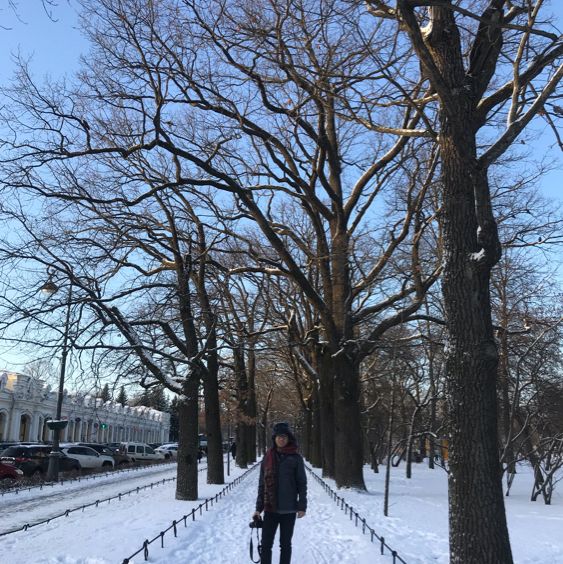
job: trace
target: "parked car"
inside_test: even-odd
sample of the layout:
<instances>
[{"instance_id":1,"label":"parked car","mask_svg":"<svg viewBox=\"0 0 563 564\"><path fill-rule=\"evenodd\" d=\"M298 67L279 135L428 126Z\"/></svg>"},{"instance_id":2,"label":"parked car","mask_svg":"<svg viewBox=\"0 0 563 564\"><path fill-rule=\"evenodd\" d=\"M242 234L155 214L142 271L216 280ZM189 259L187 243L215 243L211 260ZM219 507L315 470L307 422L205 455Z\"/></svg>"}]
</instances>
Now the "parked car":
<instances>
[{"instance_id":1,"label":"parked car","mask_svg":"<svg viewBox=\"0 0 563 564\"><path fill-rule=\"evenodd\" d=\"M115 464L113 457L110 455L101 454L92 448L75 444L61 444L61 451L70 457L75 458L79 462L81 467L85 469L93 469L105 467L108 468L113 468Z\"/></svg>"},{"instance_id":2,"label":"parked car","mask_svg":"<svg viewBox=\"0 0 563 564\"><path fill-rule=\"evenodd\" d=\"M206 454L207 452L207 447L208 443L206 435L202 434L199 434L199 448L205 452Z\"/></svg>"},{"instance_id":3,"label":"parked car","mask_svg":"<svg viewBox=\"0 0 563 564\"><path fill-rule=\"evenodd\" d=\"M121 443L119 442L107 442L109 443L104 443L104 445L112 449L117 450L119 449Z\"/></svg>"},{"instance_id":4,"label":"parked car","mask_svg":"<svg viewBox=\"0 0 563 564\"><path fill-rule=\"evenodd\" d=\"M1 442L0 445L0 453L7 448L12 446L27 445L41 445L52 444L50 443L36 441L34 442L26 441L28 442L20 441L9 441L5 442Z\"/></svg>"},{"instance_id":5,"label":"parked car","mask_svg":"<svg viewBox=\"0 0 563 564\"><path fill-rule=\"evenodd\" d=\"M23 471L18 468L13 464L4 461L0 460L0 482L9 481L7 482L19 480L23 475Z\"/></svg>"},{"instance_id":6,"label":"parked car","mask_svg":"<svg viewBox=\"0 0 563 564\"><path fill-rule=\"evenodd\" d=\"M169 444L164 444L155 449L155 452L159 452L164 454L165 459L177 459L178 445L177 443L171 443Z\"/></svg>"},{"instance_id":7,"label":"parked car","mask_svg":"<svg viewBox=\"0 0 563 564\"><path fill-rule=\"evenodd\" d=\"M160 452L157 452L146 443L134 442L123 442L120 447L120 452L125 453L130 457L133 462L140 462L145 461L149 462L156 461L161 461L165 460L164 454Z\"/></svg>"},{"instance_id":8,"label":"parked car","mask_svg":"<svg viewBox=\"0 0 563 564\"><path fill-rule=\"evenodd\" d=\"M0 452L11 446L19 445L20 443L16 441L8 441L6 442L0 442Z\"/></svg>"},{"instance_id":9,"label":"parked car","mask_svg":"<svg viewBox=\"0 0 563 564\"><path fill-rule=\"evenodd\" d=\"M117 466L130 463L131 461L130 457L126 454L120 453L119 450L110 446L105 444L93 443L87 443L81 442L76 445L88 447L96 450L99 454L112 457L114 461L114 466Z\"/></svg>"},{"instance_id":10,"label":"parked car","mask_svg":"<svg viewBox=\"0 0 563 564\"><path fill-rule=\"evenodd\" d=\"M52 445L39 445L17 445L9 447L0 453L0 459L7 458L18 468L23 471L24 476L42 475L47 472L49 461L49 455L52 449ZM74 458L72 458L63 453L59 462L59 471L64 472L81 470L80 463Z\"/></svg>"}]
</instances>

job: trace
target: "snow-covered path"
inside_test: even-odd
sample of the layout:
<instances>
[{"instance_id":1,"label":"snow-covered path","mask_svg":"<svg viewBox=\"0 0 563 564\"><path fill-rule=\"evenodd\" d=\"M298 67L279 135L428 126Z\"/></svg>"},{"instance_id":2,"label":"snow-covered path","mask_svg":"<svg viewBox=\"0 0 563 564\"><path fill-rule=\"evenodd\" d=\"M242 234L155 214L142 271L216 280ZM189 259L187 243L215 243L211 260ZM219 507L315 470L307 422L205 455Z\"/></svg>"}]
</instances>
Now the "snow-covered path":
<instances>
[{"instance_id":1,"label":"snow-covered path","mask_svg":"<svg viewBox=\"0 0 563 564\"><path fill-rule=\"evenodd\" d=\"M155 548L150 550L150 562L166 563L175 562L194 562L198 564L239 563L249 562L249 540L251 531L248 525L254 509L258 472L253 472L224 500L219 502L211 518L203 518L189 525L190 533L184 534L185 529L181 529L178 538L165 543L166 549ZM316 481L308 479L309 509L305 517L297 520L293 540L293 561L300 564L321 564L338 563L363 564L392 561L389 557L384 558L379 555L379 546L371 543L368 536L362 536L360 530L344 515ZM273 549L273 562L279 561L278 535ZM142 558L133 560L140 563Z\"/></svg>"}]
</instances>

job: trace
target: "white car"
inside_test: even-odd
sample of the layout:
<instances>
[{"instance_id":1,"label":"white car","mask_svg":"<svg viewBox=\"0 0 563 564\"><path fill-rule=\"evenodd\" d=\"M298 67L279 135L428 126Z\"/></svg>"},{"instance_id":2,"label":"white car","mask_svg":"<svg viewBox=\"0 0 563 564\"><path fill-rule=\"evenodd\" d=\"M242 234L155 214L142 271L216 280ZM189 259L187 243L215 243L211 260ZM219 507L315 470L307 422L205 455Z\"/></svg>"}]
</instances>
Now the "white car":
<instances>
[{"instance_id":1,"label":"white car","mask_svg":"<svg viewBox=\"0 0 563 564\"><path fill-rule=\"evenodd\" d=\"M113 468L115 463L113 457L99 453L95 450L89 447L71 444L63 444L60 448L63 453L72 458L79 461L81 468L87 469L106 468Z\"/></svg>"},{"instance_id":2,"label":"white car","mask_svg":"<svg viewBox=\"0 0 563 564\"><path fill-rule=\"evenodd\" d=\"M128 455L133 462L145 462L164 461L165 457L164 453L155 451L147 443L131 442L125 442L120 444L119 451Z\"/></svg>"},{"instance_id":3,"label":"white car","mask_svg":"<svg viewBox=\"0 0 563 564\"><path fill-rule=\"evenodd\" d=\"M164 454L165 459L177 459L178 443L170 443L168 444L164 444L155 449L155 452Z\"/></svg>"}]
</instances>

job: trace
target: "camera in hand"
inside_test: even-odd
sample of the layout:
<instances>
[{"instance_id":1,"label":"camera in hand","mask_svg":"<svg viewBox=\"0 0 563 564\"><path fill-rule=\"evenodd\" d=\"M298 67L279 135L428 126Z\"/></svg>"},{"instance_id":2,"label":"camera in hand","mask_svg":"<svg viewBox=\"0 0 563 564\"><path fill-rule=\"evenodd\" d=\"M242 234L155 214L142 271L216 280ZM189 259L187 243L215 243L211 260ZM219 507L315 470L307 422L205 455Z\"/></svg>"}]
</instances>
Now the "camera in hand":
<instances>
[{"instance_id":1,"label":"camera in hand","mask_svg":"<svg viewBox=\"0 0 563 564\"><path fill-rule=\"evenodd\" d=\"M254 517L252 522L249 523L249 527L252 528L262 528L263 526L263 521L261 517Z\"/></svg>"}]
</instances>

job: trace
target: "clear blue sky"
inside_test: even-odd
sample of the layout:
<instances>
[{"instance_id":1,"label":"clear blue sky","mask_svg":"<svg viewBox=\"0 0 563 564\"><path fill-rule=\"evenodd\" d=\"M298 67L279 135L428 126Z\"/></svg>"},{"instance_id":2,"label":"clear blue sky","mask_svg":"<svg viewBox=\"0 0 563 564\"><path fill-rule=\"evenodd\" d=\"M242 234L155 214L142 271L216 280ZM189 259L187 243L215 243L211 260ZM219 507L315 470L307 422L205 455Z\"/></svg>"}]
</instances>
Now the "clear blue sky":
<instances>
[{"instance_id":1,"label":"clear blue sky","mask_svg":"<svg viewBox=\"0 0 563 564\"><path fill-rule=\"evenodd\" d=\"M71 73L78 68L79 55L87 52L88 46L78 29L76 11L79 7L77 0L54 0L58 4L50 8L54 22L49 18L42 7L41 0L17 0L17 16L8 4L8 0L0 0L0 24L5 28L0 30L0 83L7 82L13 71L12 55L18 51L25 57L32 57L32 68L37 78L49 75L56 77L66 73ZM553 160L557 161L559 170L555 170L541 179L541 189L547 197L563 202L563 189L561 188L563 172L563 155L555 143L554 135L542 121L536 120L533 130L539 135L534 144L534 150L540 159L544 155ZM563 29L563 0L553 0L551 9L556 15L557 22L554 22L557 28Z\"/></svg>"},{"instance_id":2,"label":"clear blue sky","mask_svg":"<svg viewBox=\"0 0 563 564\"><path fill-rule=\"evenodd\" d=\"M39 75L47 73L57 76L77 68L79 54L87 50L87 44L78 31L76 10L79 6L76 0L56 0L57 6L46 6L52 14L53 21L48 16L40 0L16 0L17 4L16 13L9 5L8 0L0 0L0 31L0 81L4 82L13 72L12 54L20 51L23 56L33 56L33 67Z\"/></svg>"}]
</instances>

